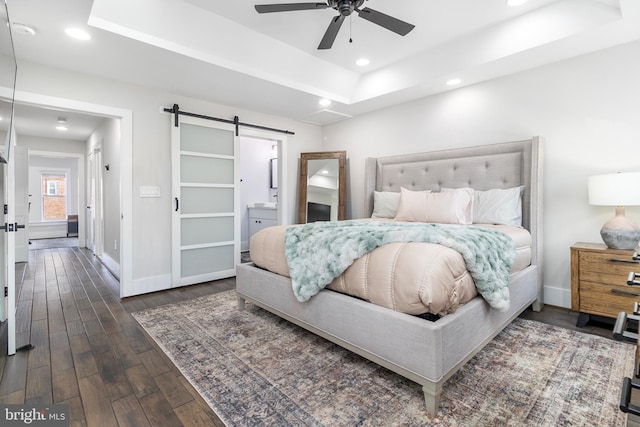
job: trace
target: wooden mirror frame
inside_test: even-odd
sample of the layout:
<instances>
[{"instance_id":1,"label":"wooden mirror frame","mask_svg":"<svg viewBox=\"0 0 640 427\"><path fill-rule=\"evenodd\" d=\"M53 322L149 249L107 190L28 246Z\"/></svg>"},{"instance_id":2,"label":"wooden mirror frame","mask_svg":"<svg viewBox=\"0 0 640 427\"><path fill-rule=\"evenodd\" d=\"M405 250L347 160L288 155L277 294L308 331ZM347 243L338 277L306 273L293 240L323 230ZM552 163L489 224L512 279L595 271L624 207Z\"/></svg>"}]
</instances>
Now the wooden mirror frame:
<instances>
[{"instance_id":1,"label":"wooden mirror frame","mask_svg":"<svg viewBox=\"0 0 640 427\"><path fill-rule=\"evenodd\" d=\"M299 193L298 222L300 224L306 223L307 217L307 192L308 170L308 161L313 160L338 159L338 220L346 220L346 151L330 151L328 152L309 152L300 154L300 164L298 189Z\"/></svg>"}]
</instances>

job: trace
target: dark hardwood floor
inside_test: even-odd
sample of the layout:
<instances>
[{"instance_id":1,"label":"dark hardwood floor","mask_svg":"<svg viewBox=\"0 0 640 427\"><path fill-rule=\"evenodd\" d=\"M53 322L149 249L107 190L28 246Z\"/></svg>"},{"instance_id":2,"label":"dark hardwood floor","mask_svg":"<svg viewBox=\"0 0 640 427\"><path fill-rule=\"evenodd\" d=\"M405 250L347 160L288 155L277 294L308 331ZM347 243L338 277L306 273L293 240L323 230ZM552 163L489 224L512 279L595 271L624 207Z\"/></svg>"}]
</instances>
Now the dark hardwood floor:
<instances>
[{"instance_id":1,"label":"dark hardwood floor","mask_svg":"<svg viewBox=\"0 0 640 427\"><path fill-rule=\"evenodd\" d=\"M119 299L119 283L88 250L74 247L31 250L29 263L17 264L17 345L33 344L36 348L6 357L6 326L2 327L0 355L0 402L6 404L43 403L68 403L72 426L220 426L224 425L183 376L132 317L130 313L147 308L189 299L234 288L236 280L230 279L128 298ZM577 313L546 305L541 314L527 310L522 317L610 337L611 325L592 323L583 328L576 328Z\"/></svg>"},{"instance_id":2,"label":"dark hardwood floor","mask_svg":"<svg viewBox=\"0 0 640 427\"><path fill-rule=\"evenodd\" d=\"M234 288L235 280L224 280L120 300L118 282L88 250L70 247L29 251L29 262L17 264L16 274L17 290L17 347L31 343L35 349L7 356L7 342L6 321L2 328L0 364L0 402L7 404L42 404L63 403L69 405L71 426L220 426L224 425L201 397L133 318L130 313L150 307L183 300Z\"/></svg>"}]
</instances>

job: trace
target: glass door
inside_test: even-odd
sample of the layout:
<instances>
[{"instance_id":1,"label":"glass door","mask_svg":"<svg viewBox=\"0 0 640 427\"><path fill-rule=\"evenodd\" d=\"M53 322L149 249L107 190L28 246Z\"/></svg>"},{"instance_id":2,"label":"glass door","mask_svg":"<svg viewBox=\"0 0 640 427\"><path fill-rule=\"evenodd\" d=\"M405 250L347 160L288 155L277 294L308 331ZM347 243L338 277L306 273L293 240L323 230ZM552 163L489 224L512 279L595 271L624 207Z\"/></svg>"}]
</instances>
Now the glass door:
<instances>
[{"instance_id":1,"label":"glass door","mask_svg":"<svg viewBox=\"0 0 640 427\"><path fill-rule=\"evenodd\" d=\"M239 145L234 126L208 120L179 116L179 127L172 127L172 170L173 192L172 247L172 286L177 287L235 276L235 267L239 262L239 242L240 228L237 154Z\"/></svg>"}]
</instances>

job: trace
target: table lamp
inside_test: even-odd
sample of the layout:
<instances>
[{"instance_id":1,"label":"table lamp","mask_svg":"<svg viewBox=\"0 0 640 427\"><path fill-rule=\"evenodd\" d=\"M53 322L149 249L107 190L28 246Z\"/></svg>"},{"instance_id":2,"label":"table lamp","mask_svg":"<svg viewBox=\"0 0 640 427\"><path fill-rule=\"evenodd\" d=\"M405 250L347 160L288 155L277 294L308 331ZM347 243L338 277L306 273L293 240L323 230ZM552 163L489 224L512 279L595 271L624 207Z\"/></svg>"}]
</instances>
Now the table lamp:
<instances>
[{"instance_id":1,"label":"table lamp","mask_svg":"<svg viewBox=\"0 0 640 427\"><path fill-rule=\"evenodd\" d=\"M611 206L616 206L616 213L614 217L603 225L600 233L604 242L609 248L618 249L635 249L640 241L640 227L625 216L624 206L640 205L640 172L630 172L628 173L617 173L598 175L589 177L588 182L589 201L590 205Z\"/></svg>"}]
</instances>

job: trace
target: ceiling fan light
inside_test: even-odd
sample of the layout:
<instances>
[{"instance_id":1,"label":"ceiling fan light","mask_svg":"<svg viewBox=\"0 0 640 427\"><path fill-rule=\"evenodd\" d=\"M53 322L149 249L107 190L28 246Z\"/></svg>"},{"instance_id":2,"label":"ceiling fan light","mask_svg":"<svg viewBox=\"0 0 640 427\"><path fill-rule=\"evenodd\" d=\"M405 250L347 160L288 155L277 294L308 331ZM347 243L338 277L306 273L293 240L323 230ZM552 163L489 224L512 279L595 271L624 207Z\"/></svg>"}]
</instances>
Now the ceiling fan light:
<instances>
[{"instance_id":1,"label":"ceiling fan light","mask_svg":"<svg viewBox=\"0 0 640 427\"><path fill-rule=\"evenodd\" d=\"M61 131L67 131L68 129L67 127L62 125L58 125L57 127L56 125L56 130Z\"/></svg>"}]
</instances>

